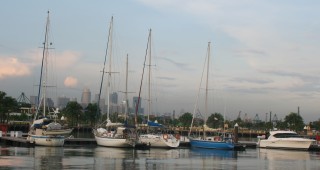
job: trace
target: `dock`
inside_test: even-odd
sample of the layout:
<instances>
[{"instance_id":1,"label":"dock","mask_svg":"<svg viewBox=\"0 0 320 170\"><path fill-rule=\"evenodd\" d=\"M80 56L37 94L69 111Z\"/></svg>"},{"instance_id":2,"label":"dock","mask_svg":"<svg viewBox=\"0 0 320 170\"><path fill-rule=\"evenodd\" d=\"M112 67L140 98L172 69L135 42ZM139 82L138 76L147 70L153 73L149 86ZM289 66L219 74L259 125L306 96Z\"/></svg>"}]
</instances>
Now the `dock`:
<instances>
[{"instance_id":1,"label":"dock","mask_svg":"<svg viewBox=\"0 0 320 170\"><path fill-rule=\"evenodd\" d=\"M34 147L34 144L29 142L26 137L17 137L7 136L4 136L0 137L0 142L6 144L6 145L22 147ZM96 146L96 142L95 139L91 138L66 138L65 141L64 146Z\"/></svg>"},{"instance_id":2,"label":"dock","mask_svg":"<svg viewBox=\"0 0 320 170\"><path fill-rule=\"evenodd\" d=\"M12 136L1 136L0 139L0 143L3 144L10 146L23 147L33 147L36 146L28 141L26 136L18 136L20 137ZM65 141L64 146L67 147L84 147L84 146L88 147L92 147L97 146L96 140L93 138L65 138ZM247 149L253 149L257 148L257 142L251 141L238 141L235 145L235 150L237 151L241 151ZM181 141L179 148L190 148L190 143L187 141ZM320 146L319 144L315 144L310 146L309 151L320 151ZM139 148L136 149L138 149L145 148L143 147Z\"/></svg>"}]
</instances>

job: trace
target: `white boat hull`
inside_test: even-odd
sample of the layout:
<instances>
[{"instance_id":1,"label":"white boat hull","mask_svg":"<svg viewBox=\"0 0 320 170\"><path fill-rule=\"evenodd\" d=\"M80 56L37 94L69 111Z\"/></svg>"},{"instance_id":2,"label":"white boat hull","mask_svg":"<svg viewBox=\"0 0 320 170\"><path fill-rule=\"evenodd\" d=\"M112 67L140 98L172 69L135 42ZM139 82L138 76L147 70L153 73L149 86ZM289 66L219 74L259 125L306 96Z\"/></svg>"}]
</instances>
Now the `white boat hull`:
<instances>
[{"instance_id":1,"label":"white boat hull","mask_svg":"<svg viewBox=\"0 0 320 170\"><path fill-rule=\"evenodd\" d=\"M179 146L180 142L180 140L176 139L173 135L169 134L159 134L161 135L153 134L144 134L139 136L139 142L149 145L150 147L163 148L175 148ZM165 136L166 135L168 136Z\"/></svg>"},{"instance_id":2,"label":"white boat hull","mask_svg":"<svg viewBox=\"0 0 320 170\"><path fill-rule=\"evenodd\" d=\"M124 138L123 139L117 138L107 137L103 137L95 136L95 139L97 143L97 145L101 146L110 147L117 147L122 148L133 147L136 145L132 142L131 142Z\"/></svg>"},{"instance_id":3,"label":"white boat hull","mask_svg":"<svg viewBox=\"0 0 320 170\"><path fill-rule=\"evenodd\" d=\"M296 138L291 138L285 139L285 138L283 139L269 139L267 140L263 139L258 142L258 147L262 148L266 148L283 149L291 149L304 150L308 150L311 145L311 144L315 141L310 139Z\"/></svg>"},{"instance_id":4,"label":"white boat hull","mask_svg":"<svg viewBox=\"0 0 320 170\"><path fill-rule=\"evenodd\" d=\"M29 142L34 144L37 145L42 146L46 146L59 147L64 145L65 138L63 137L65 136L51 136L35 135L32 135L28 136L28 138Z\"/></svg>"}]
</instances>

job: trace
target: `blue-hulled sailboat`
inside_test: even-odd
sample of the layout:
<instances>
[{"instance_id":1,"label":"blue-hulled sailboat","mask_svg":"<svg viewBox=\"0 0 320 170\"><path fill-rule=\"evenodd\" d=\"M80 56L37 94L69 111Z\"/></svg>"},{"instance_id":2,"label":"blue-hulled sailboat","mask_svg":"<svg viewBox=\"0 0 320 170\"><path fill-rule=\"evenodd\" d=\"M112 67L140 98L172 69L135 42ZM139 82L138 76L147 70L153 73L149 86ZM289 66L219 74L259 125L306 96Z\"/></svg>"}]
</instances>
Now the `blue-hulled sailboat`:
<instances>
[{"instance_id":1,"label":"blue-hulled sailboat","mask_svg":"<svg viewBox=\"0 0 320 170\"><path fill-rule=\"evenodd\" d=\"M227 138L225 134L224 134L216 136L207 136L206 133L206 129L208 129L207 124L206 126L207 116L205 116L202 136L198 136L198 137L191 136L191 130L193 126L195 115L195 113L198 107L198 103L201 86L202 82L202 78L201 79L198 94L196 103L194 108L193 117L189 134L189 138L191 147L198 148L214 149L229 150L233 150L234 148L234 144L231 137L229 135ZM208 112L208 83L209 73L210 53L210 41L208 44L207 51L207 55L204 69L208 72L206 72L206 76L205 99L205 114L209 113ZM204 76L204 74L203 75L202 73L202 77ZM203 74L204 72L204 70L203 69Z\"/></svg>"}]
</instances>

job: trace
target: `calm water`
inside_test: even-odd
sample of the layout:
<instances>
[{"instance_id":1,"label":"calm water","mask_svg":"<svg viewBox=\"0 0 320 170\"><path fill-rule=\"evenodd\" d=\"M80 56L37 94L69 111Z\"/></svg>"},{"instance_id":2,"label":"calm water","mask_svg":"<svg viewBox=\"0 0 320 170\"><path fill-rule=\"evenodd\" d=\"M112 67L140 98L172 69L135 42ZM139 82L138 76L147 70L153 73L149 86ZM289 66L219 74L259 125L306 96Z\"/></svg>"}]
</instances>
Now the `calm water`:
<instances>
[{"instance_id":1,"label":"calm water","mask_svg":"<svg viewBox=\"0 0 320 170\"><path fill-rule=\"evenodd\" d=\"M53 147L36 147L32 148L16 147L10 147L0 146L0 169L88 169L163 169L167 170L176 169L230 169L234 170L239 169L249 170L264 169L277 170L275 169L283 170L287 169L294 170L299 170L320 169L320 152L291 151L279 150L253 149L248 149L245 151L226 151L214 150L192 149L157 149L143 150L121 149L101 147L92 147L88 148L82 147L63 147L59 148Z\"/></svg>"}]
</instances>

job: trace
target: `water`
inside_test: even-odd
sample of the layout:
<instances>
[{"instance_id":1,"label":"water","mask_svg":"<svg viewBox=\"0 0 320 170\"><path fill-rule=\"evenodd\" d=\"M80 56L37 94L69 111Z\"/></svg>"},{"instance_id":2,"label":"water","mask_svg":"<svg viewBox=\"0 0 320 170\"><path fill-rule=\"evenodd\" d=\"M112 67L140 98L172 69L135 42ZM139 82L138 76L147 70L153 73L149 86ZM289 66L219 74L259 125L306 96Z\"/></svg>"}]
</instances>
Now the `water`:
<instances>
[{"instance_id":1,"label":"water","mask_svg":"<svg viewBox=\"0 0 320 170\"><path fill-rule=\"evenodd\" d=\"M160 149L140 150L99 147L37 147L32 148L18 147L11 147L1 146L0 151L1 156L0 163L0 169L54 169L58 170L63 169L128 169L163 169L167 170L174 169L230 169L234 170L239 169L249 170L264 169L273 170L280 169L301 170L320 169L320 152L295 151L256 149L247 149L244 151L228 151L216 150L194 149Z\"/></svg>"}]
</instances>

